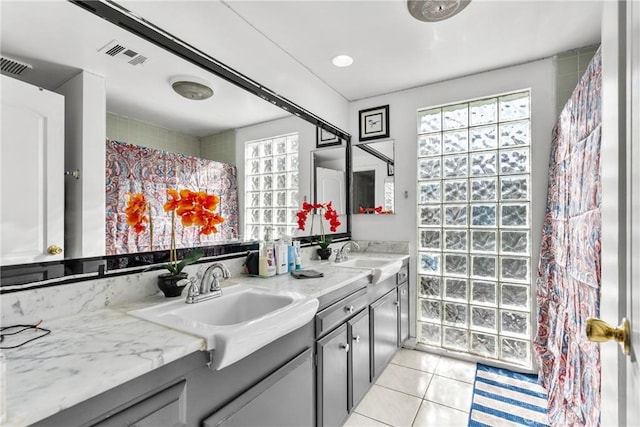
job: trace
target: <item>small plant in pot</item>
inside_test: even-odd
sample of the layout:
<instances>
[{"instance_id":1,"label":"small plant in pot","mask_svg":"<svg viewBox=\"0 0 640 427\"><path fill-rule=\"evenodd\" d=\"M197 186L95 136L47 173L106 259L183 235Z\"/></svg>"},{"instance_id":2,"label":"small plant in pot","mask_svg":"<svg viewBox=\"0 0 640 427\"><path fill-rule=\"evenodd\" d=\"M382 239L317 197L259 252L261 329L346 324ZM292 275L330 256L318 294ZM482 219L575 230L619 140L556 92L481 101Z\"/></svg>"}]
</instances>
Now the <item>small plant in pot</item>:
<instances>
[{"instance_id":1,"label":"small plant in pot","mask_svg":"<svg viewBox=\"0 0 640 427\"><path fill-rule=\"evenodd\" d=\"M177 286L179 281L188 277L187 273L183 271L186 266L195 262L203 256L204 252L199 249L189 252L182 260L178 261L176 243L176 216L180 216L182 227L196 226L200 227L200 234L206 235L218 232L216 226L224 222L223 218L215 212L219 203L219 197L203 192L196 192L185 188L179 192L174 189L168 189L168 199L163 206L164 212L171 212L171 227L169 257L169 263L162 266L170 272L158 276L158 287L168 297L180 296L185 286ZM150 213L150 203L147 203L142 193L130 194L125 211L127 215L127 222L138 233L145 231L146 227L145 223L149 223L150 239L153 240L153 225Z\"/></svg>"},{"instance_id":2,"label":"small plant in pot","mask_svg":"<svg viewBox=\"0 0 640 427\"><path fill-rule=\"evenodd\" d=\"M317 243L319 247L316 251L321 260L327 260L333 251L329 246L332 241L331 237L325 235L324 233L323 218L329 221L329 227L331 232L336 232L341 223L339 220L337 211L332 206L332 202L330 201L324 204L320 203L311 204L307 202L303 202L301 211L297 212L298 229L304 231L305 229L305 224L308 216L314 209L321 213L324 212L320 218L320 237Z\"/></svg>"}]
</instances>

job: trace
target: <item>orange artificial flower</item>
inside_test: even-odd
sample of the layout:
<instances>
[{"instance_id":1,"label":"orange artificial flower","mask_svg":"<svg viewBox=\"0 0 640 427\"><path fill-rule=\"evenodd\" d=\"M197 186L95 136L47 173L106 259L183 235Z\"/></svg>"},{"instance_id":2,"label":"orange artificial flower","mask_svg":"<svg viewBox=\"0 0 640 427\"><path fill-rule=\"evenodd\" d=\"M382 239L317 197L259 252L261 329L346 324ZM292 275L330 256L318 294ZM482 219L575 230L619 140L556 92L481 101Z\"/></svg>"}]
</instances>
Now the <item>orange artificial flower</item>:
<instances>
[{"instance_id":1,"label":"orange artificial flower","mask_svg":"<svg viewBox=\"0 0 640 427\"><path fill-rule=\"evenodd\" d=\"M142 193L128 193L129 199L126 203L126 206L124 211L127 217L127 225L134 227L135 233L140 233L145 231L146 227L144 223L148 223L150 218L146 215L147 207L147 203L145 197Z\"/></svg>"},{"instance_id":2,"label":"orange artificial flower","mask_svg":"<svg viewBox=\"0 0 640 427\"><path fill-rule=\"evenodd\" d=\"M180 198L179 194L178 193L175 189L168 189L167 192L170 198L167 201L163 206L163 210L166 212L173 211L178 207L178 202Z\"/></svg>"}]
</instances>

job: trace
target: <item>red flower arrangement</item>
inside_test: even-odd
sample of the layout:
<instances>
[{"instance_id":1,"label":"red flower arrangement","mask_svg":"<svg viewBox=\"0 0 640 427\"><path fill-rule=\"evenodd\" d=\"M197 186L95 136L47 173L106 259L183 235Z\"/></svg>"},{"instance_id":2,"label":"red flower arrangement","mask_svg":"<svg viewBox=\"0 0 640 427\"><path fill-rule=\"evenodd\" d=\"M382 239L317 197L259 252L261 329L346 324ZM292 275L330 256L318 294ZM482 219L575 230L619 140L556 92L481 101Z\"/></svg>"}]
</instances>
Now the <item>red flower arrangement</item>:
<instances>
[{"instance_id":1,"label":"red flower arrangement","mask_svg":"<svg viewBox=\"0 0 640 427\"><path fill-rule=\"evenodd\" d=\"M331 200L325 204L319 203L311 204L305 201L302 205L302 210L297 213L298 229L304 231L307 218L310 212L315 209L320 211L324 210L324 218L329 221L329 228L331 232L336 232L341 223L339 219L337 211L333 209ZM330 237L325 236L322 218L320 220L320 239L318 244L321 248L326 249L330 245L331 241Z\"/></svg>"},{"instance_id":2,"label":"red flower arrangement","mask_svg":"<svg viewBox=\"0 0 640 427\"><path fill-rule=\"evenodd\" d=\"M170 262L164 266L173 274L178 275L185 266L194 262L204 255L203 250L196 250L191 252L182 260L178 263L175 236L175 219L176 215L180 217L183 226L188 227L193 225L201 227L200 234L207 235L218 232L217 225L223 223L225 219L215 212L220 201L218 196L186 189L181 190L169 189L167 202L163 206L164 212L171 212ZM132 226L137 234L146 231L145 223L149 223L150 233L151 249L153 249L153 224L148 212L152 211L149 204L142 193L129 193L129 199L126 203L125 211L128 225Z\"/></svg>"}]
</instances>

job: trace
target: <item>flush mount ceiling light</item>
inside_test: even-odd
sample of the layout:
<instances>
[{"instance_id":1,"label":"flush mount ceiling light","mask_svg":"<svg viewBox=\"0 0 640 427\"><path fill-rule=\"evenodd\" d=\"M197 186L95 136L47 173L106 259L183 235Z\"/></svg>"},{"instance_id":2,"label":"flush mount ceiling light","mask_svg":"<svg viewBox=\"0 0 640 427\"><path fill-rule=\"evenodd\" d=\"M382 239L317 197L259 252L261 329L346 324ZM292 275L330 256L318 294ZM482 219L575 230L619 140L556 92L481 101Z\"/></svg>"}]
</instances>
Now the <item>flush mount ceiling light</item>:
<instances>
[{"instance_id":1,"label":"flush mount ceiling light","mask_svg":"<svg viewBox=\"0 0 640 427\"><path fill-rule=\"evenodd\" d=\"M407 6L410 13L413 17L421 21L428 22L435 22L445 20L455 15L464 9L469 4L471 0L407 0Z\"/></svg>"},{"instance_id":2,"label":"flush mount ceiling light","mask_svg":"<svg viewBox=\"0 0 640 427\"><path fill-rule=\"evenodd\" d=\"M332 62L335 66L340 67L347 67L353 64L354 61L353 58L347 55L336 55L332 60Z\"/></svg>"},{"instance_id":3,"label":"flush mount ceiling light","mask_svg":"<svg viewBox=\"0 0 640 427\"><path fill-rule=\"evenodd\" d=\"M171 85L174 91L185 98L192 100L204 100L209 98L213 95L213 91L206 82L200 81L195 81L195 78L187 77L179 77L171 80Z\"/></svg>"}]
</instances>

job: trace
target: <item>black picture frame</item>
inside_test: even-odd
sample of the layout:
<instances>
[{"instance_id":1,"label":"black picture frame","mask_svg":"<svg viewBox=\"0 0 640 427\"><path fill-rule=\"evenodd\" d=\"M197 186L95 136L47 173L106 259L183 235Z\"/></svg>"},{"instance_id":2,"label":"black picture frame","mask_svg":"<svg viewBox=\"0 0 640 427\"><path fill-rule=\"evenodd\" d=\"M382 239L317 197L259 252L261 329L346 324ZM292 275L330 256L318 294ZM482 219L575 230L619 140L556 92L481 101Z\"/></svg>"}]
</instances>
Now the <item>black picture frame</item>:
<instances>
[{"instance_id":1,"label":"black picture frame","mask_svg":"<svg viewBox=\"0 0 640 427\"><path fill-rule=\"evenodd\" d=\"M339 136L328 130L318 125L316 128L317 129L316 148L320 148L330 146L341 145L342 142Z\"/></svg>"},{"instance_id":2,"label":"black picture frame","mask_svg":"<svg viewBox=\"0 0 640 427\"><path fill-rule=\"evenodd\" d=\"M387 174L389 177L394 176L394 163L388 162L387 165Z\"/></svg>"},{"instance_id":3,"label":"black picture frame","mask_svg":"<svg viewBox=\"0 0 640 427\"><path fill-rule=\"evenodd\" d=\"M366 141L389 137L389 105L385 105L359 111L359 141Z\"/></svg>"}]
</instances>

